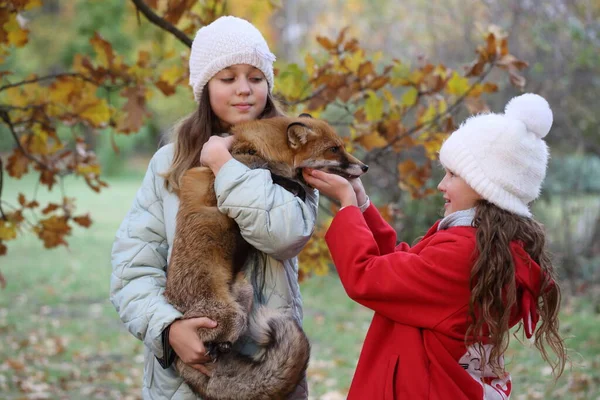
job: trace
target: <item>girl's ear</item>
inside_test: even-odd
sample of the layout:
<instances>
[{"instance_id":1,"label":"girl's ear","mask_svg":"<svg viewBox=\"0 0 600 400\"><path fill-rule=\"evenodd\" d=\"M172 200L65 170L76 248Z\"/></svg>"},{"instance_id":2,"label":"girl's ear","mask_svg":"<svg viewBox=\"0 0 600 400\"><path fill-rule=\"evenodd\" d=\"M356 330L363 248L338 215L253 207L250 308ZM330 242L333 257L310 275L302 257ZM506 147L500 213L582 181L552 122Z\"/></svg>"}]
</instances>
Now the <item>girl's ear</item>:
<instances>
[{"instance_id":1,"label":"girl's ear","mask_svg":"<svg viewBox=\"0 0 600 400\"><path fill-rule=\"evenodd\" d=\"M303 145L306 144L310 135L314 135L314 132L308 126L301 122L293 122L288 125L287 129L288 141L289 146L293 149L297 149Z\"/></svg>"}]
</instances>

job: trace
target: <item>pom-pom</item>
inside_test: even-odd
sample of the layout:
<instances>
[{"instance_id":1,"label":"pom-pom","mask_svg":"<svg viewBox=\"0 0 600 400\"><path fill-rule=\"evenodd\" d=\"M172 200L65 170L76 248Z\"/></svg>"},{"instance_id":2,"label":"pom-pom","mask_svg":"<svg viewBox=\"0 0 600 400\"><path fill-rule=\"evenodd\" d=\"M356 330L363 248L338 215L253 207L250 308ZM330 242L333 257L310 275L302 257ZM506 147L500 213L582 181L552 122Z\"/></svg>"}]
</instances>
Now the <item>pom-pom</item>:
<instances>
[{"instance_id":1,"label":"pom-pom","mask_svg":"<svg viewBox=\"0 0 600 400\"><path fill-rule=\"evenodd\" d=\"M505 115L509 117L522 121L526 126L528 131L533 133L540 138L544 138L549 132L553 122L553 114L547 101L543 97L531 93L527 93L522 95L515 97L509 101L505 108Z\"/></svg>"}]
</instances>

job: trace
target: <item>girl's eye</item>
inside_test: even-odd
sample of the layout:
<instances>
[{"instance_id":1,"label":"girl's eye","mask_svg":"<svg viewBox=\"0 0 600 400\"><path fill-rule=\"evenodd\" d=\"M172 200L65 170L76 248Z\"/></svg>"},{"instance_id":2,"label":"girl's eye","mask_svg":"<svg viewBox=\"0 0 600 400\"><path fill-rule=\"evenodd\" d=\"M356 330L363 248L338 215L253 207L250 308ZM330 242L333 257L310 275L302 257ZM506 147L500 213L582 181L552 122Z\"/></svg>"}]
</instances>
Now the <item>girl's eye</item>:
<instances>
[{"instance_id":1,"label":"girl's eye","mask_svg":"<svg viewBox=\"0 0 600 400\"><path fill-rule=\"evenodd\" d=\"M263 81L263 78L261 77L252 77L249 79L253 82L258 83Z\"/></svg>"},{"instance_id":2,"label":"girl's eye","mask_svg":"<svg viewBox=\"0 0 600 400\"><path fill-rule=\"evenodd\" d=\"M449 176L451 177L455 177L455 175L452 171L448 171Z\"/></svg>"},{"instance_id":3,"label":"girl's eye","mask_svg":"<svg viewBox=\"0 0 600 400\"><path fill-rule=\"evenodd\" d=\"M234 80L234 78L230 77L224 77L219 79L223 82L233 82Z\"/></svg>"}]
</instances>

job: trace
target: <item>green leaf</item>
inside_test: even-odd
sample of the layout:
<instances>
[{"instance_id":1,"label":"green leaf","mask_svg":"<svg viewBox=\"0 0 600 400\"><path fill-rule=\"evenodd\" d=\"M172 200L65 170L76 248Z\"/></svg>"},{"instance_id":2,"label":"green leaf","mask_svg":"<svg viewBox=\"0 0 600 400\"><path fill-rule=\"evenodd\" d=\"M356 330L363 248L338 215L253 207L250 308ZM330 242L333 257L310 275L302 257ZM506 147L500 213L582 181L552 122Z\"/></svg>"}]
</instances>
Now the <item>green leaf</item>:
<instances>
[{"instance_id":1,"label":"green leaf","mask_svg":"<svg viewBox=\"0 0 600 400\"><path fill-rule=\"evenodd\" d=\"M296 64L290 64L278 74L276 87L277 87L279 93L289 100L294 100L302 98L306 96L306 92L311 89L308 82L308 78L305 71Z\"/></svg>"}]
</instances>

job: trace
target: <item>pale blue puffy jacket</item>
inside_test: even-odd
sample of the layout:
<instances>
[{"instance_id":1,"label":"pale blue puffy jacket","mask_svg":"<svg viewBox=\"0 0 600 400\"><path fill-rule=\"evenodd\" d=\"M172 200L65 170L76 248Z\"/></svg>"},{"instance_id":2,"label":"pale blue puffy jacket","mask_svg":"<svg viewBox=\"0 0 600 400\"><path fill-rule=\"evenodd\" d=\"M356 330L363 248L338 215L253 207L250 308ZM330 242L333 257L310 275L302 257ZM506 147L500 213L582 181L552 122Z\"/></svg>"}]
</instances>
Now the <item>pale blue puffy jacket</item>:
<instances>
[{"instance_id":1,"label":"pale blue puffy jacket","mask_svg":"<svg viewBox=\"0 0 600 400\"><path fill-rule=\"evenodd\" d=\"M179 204L178 196L165 190L164 180L159 174L167 170L173 158L173 144L168 144L156 152L151 161L144 179L131 208L118 230L112 250L112 272L110 290L110 299L128 330L145 344L145 360L143 386L143 399L198 399L171 367L164 370L154 357L163 358L162 331L181 315L163 297L166 281L166 271L175 229L175 218ZM314 230L318 203L318 192L308 189L305 202L272 182L270 172L263 169L252 170L235 160L230 160L220 170L215 181L219 210L237 221L243 236L250 244L267 255L267 266L263 296L268 307L288 310L298 321L302 321L302 302L297 279L298 269L296 256L304 246ZM305 380L290 398L307 399L307 388Z\"/></svg>"}]
</instances>

